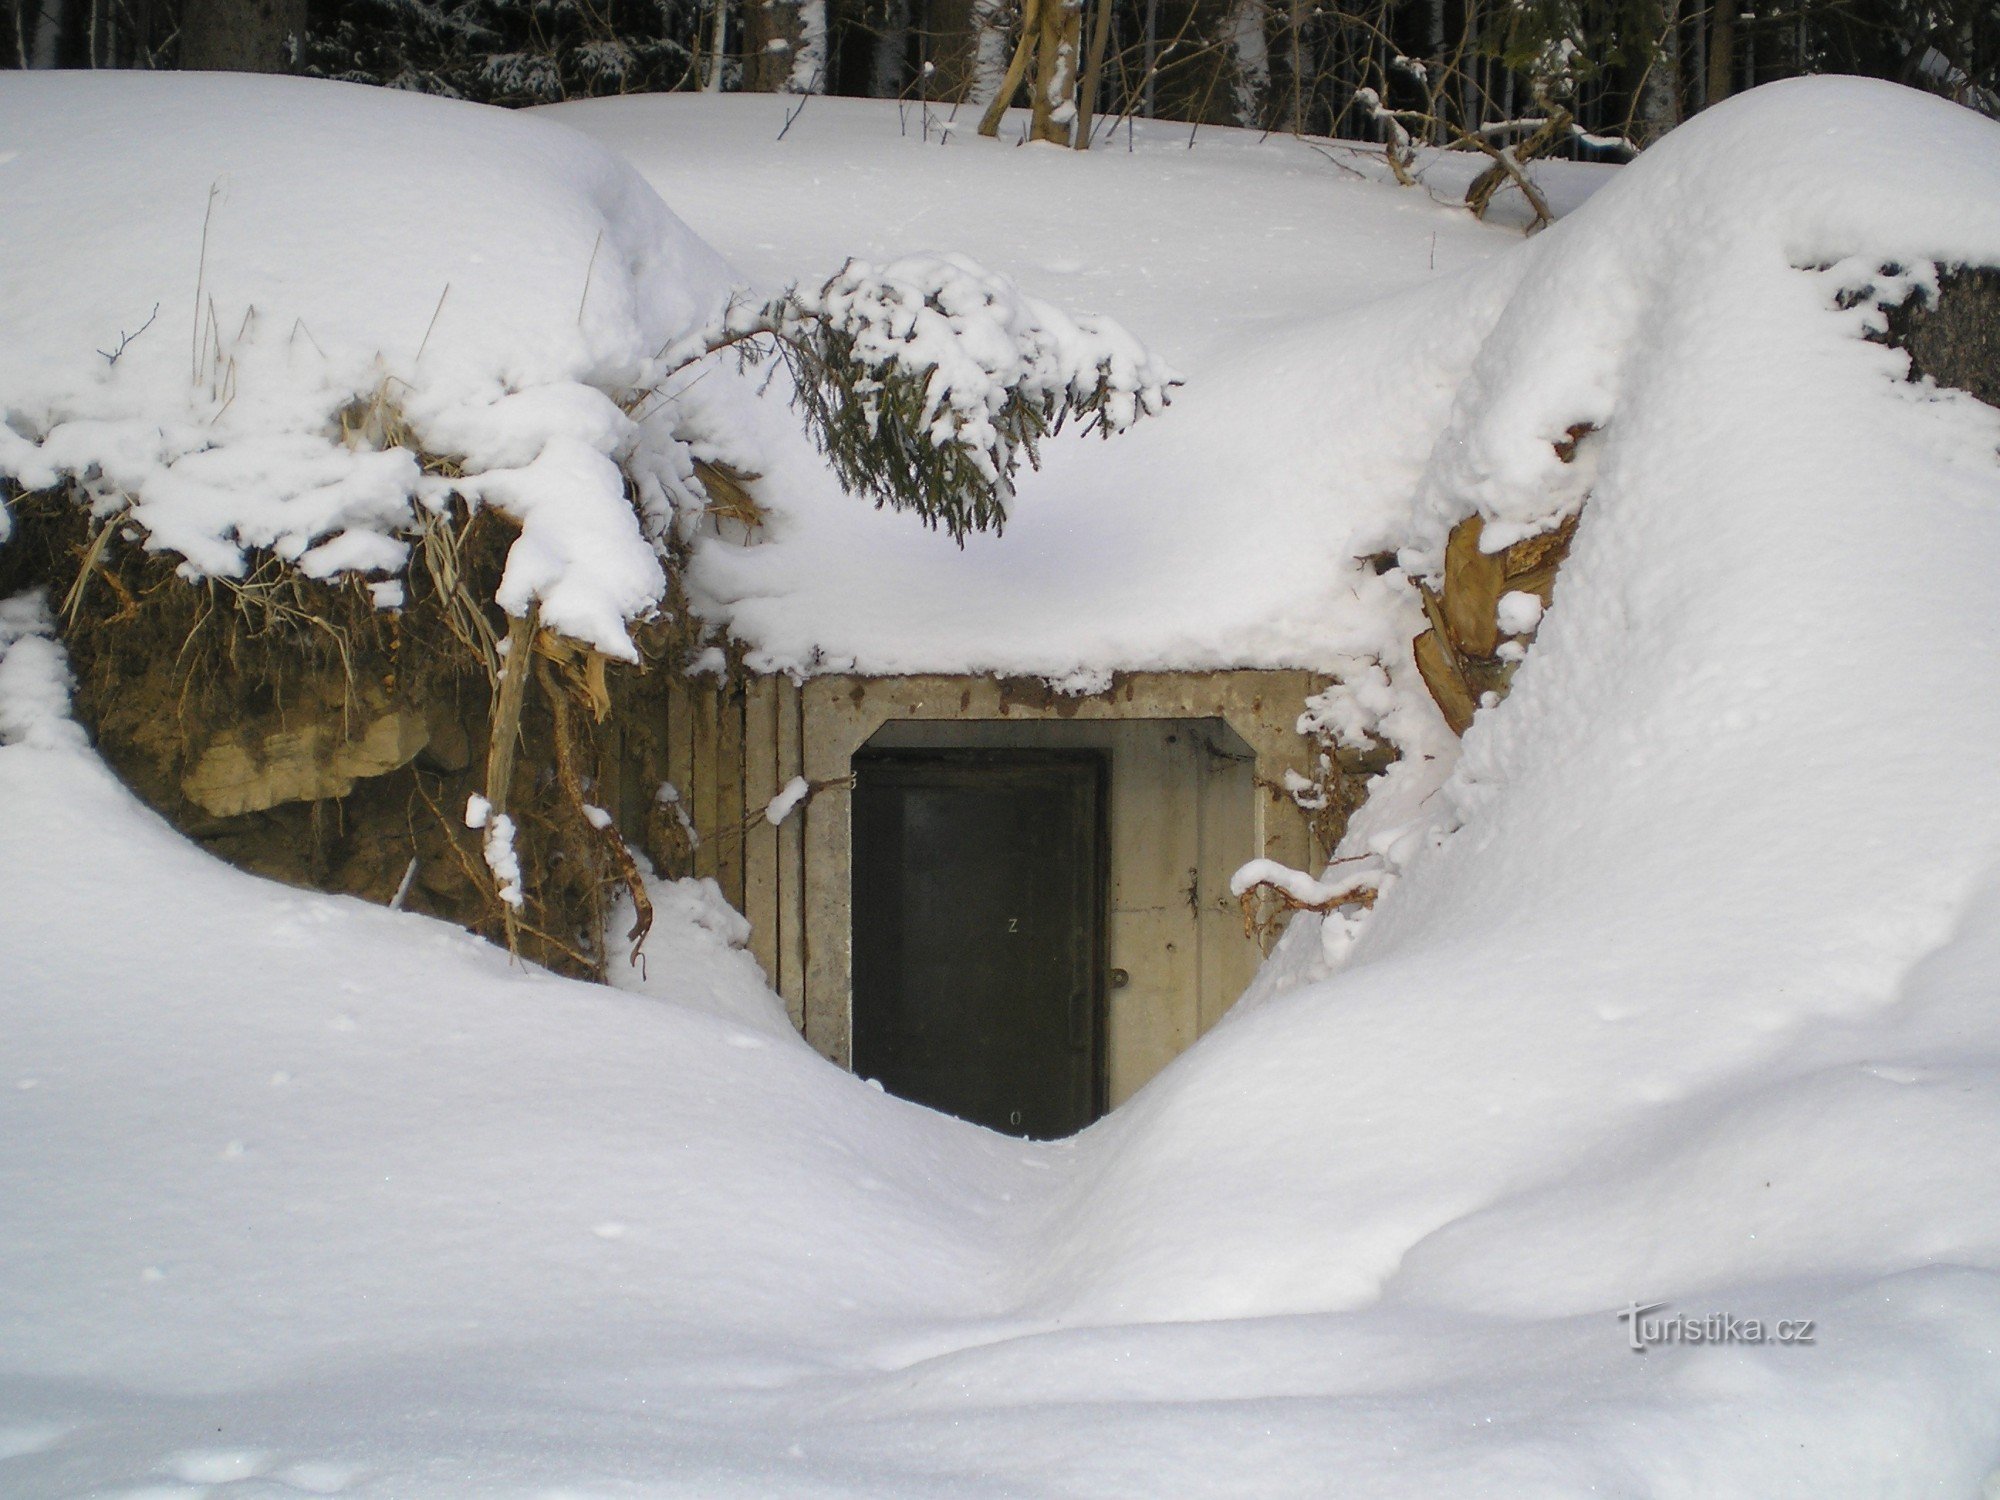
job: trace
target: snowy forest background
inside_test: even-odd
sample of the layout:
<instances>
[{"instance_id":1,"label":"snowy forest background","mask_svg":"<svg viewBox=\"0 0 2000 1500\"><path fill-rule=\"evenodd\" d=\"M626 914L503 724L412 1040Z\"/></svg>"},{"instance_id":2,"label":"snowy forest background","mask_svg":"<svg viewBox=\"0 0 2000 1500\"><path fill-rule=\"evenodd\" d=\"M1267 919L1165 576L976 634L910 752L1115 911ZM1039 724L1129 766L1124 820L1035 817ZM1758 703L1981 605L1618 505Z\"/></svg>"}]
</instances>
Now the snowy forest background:
<instances>
[{"instance_id":1,"label":"snowy forest background","mask_svg":"<svg viewBox=\"0 0 2000 1500\"><path fill-rule=\"evenodd\" d=\"M300 73L509 105L638 92L744 90L893 98L999 118L994 103L1035 104L1034 135L1079 147L1103 143L1123 119L1146 117L1388 141L1619 159L1718 99L1777 78L1828 71L1891 78L2000 114L2000 0L1373 0L1348 8L1302 0L6 0L8 60L16 67L222 68Z\"/></svg>"}]
</instances>

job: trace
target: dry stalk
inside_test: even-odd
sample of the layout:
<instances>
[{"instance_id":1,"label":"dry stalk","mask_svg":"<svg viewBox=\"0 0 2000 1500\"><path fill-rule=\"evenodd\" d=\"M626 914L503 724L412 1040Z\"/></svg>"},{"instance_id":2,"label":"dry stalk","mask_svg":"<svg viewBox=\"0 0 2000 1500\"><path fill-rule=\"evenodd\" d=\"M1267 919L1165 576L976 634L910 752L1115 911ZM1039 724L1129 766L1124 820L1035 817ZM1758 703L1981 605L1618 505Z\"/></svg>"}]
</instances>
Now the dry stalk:
<instances>
[{"instance_id":1,"label":"dry stalk","mask_svg":"<svg viewBox=\"0 0 2000 1500\"><path fill-rule=\"evenodd\" d=\"M610 713L611 705L607 671L609 661L600 651L571 641L551 631L541 630L535 635L534 648L537 655L564 668L573 676L581 696L591 711L593 722L602 724Z\"/></svg>"},{"instance_id":2,"label":"dry stalk","mask_svg":"<svg viewBox=\"0 0 2000 1500\"><path fill-rule=\"evenodd\" d=\"M456 640L479 661L487 677L490 692L498 694L501 675L499 637L469 586L463 558L464 539L474 520L470 511L462 526L454 526L449 515L420 506L417 510L419 529L416 552L443 607L445 624Z\"/></svg>"},{"instance_id":3,"label":"dry stalk","mask_svg":"<svg viewBox=\"0 0 2000 1500\"><path fill-rule=\"evenodd\" d=\"M511 618L499 690L495 698L485 775L485 794L492 818L505 816L520 733L520 723L532 655L532 643L539 619L539 604L531 604L526 614ZM518 953L521 922L515 906L503 903L505 936L510 953Z\"/></svg>"},{"instance_id":4,"label":"dry stalk","mask_svg":"<svg viewBox=\"0 0 2000 1500\"><path fill-rule=\"evenodd\" d=\"M719 844L732 837L740 843L759 826L768 824L765 808L760 807L749 810L741 823L718 831L714 841ZM793 814L806 807L822 792L837 787L853 787L856 777L851 773L847 775L808 781L806 792L793 807Z\"/></svg>"},{"instance_id":5,"label":"dry stalk","mask_svg":"<svg viewBox=\"0 0 2000 1500\"><path fill-rule=\"evenodd\" d=\"M1274 883L1265 881L1247 888L1239 898L1246 939L1262 939L1275 928L1278 912L1305 911L1326 915L1345 907L1372 908L1379 893L1374 886L1362 886L1318 903L1302 901ZM1269 891L1276 901L1272 909L1260 918L1256 911L1259 893Z\"/></svg>"},{"instance_id":6,"label":"dry stalk","mask_svg":"<svg viewBox=\"0 0 2000 1500\"><path fill-rule=\"evenodd\" d=\"M59 612L63 618L65 631L75 626L89 580L97 568L112 537L114 527L121 517L114 515L107 518L94 533L84 551L77 576L66 596Z\"/></svg>"},{"instance_id":7,"label":"dry stalk","mask_svg":"<svg viewBox=\"0 0 2000 1500\"><path fill-rule=\"evenodd\" d=\"M462 819L454 819L444 811L430 795L419 778L414 783L415 791L438 822L446 842L451 849L469 883L486 898L488 909L486 920L496 911L504 911L506 904L500 901L492 872L465 850L459 836L463 826Z\"/></svg>"},{"instance_id":8,"label":"dry stalk","mask_svg":"<svg viewBox=\"0 0 2000 1500\"><path fill-rule=\"evenodd\" d=\"M514 910L499 899L491 871L467 852L459 836L462 825L443 811L418 782L416 791L439 823L445 839L474 889L479 890L487 900L489 922L491 912L497 908L506 919ZM572 944L513 914L510 930L534 939L571 960L583 973L601 973L600 965Z\"/></svg>"},{"instance_id":9,"label":"dry stalk","mask_svg":"<svg viewBox=\"0 0 2000 1500\"><path fill-rule=\"evenodd\" d=\"M763 476L742 471L723 463L697 459L694 464L695 473L708 498L705 510L708 515L741 524L748 533L759 531L765 523L765 512L749 486Z\"/></svg>"},{"instance_id":10,"label":"dry stalk","mask_svg":"<svg viewBox=\"0 0 2000 1500\"><path fill-rule=\"evenodd\" d=\"M607 822L600 825L592 819L575 762L572 729L572 686L559 680L558 670L546 658L537 663L537 676L551 707L557 780L577 822L591 829L634 904L635 922L626 937L630 945L630 961L635 968L641 964L641 950L654 920L654 911L642 875L615 823ZM579 678L574 686L586 696L590 690Z\"/></svg>"}]
</instances>

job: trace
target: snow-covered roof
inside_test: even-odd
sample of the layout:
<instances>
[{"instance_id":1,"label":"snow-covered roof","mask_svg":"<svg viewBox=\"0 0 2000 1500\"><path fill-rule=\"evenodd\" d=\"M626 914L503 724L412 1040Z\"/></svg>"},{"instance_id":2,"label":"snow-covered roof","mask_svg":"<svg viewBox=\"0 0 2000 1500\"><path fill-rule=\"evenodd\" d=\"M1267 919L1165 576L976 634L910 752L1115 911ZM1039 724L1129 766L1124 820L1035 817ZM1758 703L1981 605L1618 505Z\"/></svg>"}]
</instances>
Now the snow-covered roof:
<instances>
[{"instance_id":1,"label":"snow-covered roof","mask_svg":"<svg viewBox=\"0 0 2000 1500\"><path fill-rule=\"evenodd\" d=\"M1186 377L1168 412L1107 443L1062 436L1043 444L1041 473L1024 473L1004 535L974 535L962 549L909 514L873 511L836 491L780 407L762 420L759 496L771 519L750 545L714 538L697 548L689 578L694 605L750 645L752 663L774 669L879 673L993 671L1085 680L1114 668L1339 667L1372 646L1372 589L1352 564L1409 489L1425 455L1406 444L1404 418L1443 390L1434 331L1387 364L1396 315L1354 304L1437 284L1512 248L1520 237L1419 192L1397 189L1355 148L1253 135L1146 123L1091 153L978 139L970 122L869 101L814 99L784 128L797 99L642 96L540 110L624 153L684 217L760 288L826 277L850 254L880 260L918 251L961 251L1068 309L1109 313ZM1607 174L1591 167L1561 177L1567 203L1580 199ZM1444 184L1465 168L1449 161L1437 169Z\"/></svg>"}]
</instances>

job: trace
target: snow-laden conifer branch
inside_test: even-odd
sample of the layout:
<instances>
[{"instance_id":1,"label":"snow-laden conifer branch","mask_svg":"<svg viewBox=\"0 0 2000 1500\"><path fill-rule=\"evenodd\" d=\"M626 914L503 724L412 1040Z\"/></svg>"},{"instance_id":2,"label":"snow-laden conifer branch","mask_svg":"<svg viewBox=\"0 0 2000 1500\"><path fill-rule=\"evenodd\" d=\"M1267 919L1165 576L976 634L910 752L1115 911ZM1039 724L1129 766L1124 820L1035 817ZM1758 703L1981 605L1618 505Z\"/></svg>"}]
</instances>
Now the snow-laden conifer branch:
<instances>
[{"instance_id":1,"label":"snow-laden conifer branch","mask_svg":"<svg viewBox=\"0 0 2000 1500\"><path fill-rule=\"evenodd\" d=\"M666 352L665 364L675 372L716 351L736 346L753 358L774 347L792 375L795 401L811 433L848 489L899 509L912 509L962 542L971 530L1001 530L1020 461L1036 462L1038 441L1074 417L1106 437L1165 407L1178 378L1114 320L1090 315L1072 317L961 256L918 254L879 267L854 259L814 292L792 288L761 305L738 298L710 324Z\"/></svg>"}]
</instances>

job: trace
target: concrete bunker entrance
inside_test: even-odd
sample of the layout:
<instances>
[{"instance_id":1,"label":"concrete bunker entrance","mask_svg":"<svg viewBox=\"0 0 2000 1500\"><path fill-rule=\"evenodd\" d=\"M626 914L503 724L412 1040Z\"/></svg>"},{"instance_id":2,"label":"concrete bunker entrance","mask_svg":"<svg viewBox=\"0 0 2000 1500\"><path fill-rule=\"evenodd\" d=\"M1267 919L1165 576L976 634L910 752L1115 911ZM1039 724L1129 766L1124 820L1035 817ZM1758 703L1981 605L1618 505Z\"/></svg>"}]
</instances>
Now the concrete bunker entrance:
<instances>
[{"instance_id":1,"label":"concrete bunker entrance","mask_svg":"<svg viewBox=\"0 0 2000 1500\"><path fill-rule=\"evenodd\" d=\"M894 720L880 726L853 755L851 908L853 1066L891 1091L1014 1134L1067 1135L1123 1101L1218 1019L1250 980L1262 953L1245 933L1227 882L1237 866L1261 853L1257 754L1221 717L1120 719Z\"/></svg>"}]
</instances>

